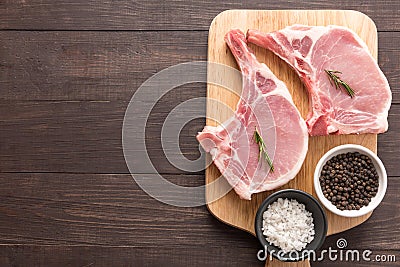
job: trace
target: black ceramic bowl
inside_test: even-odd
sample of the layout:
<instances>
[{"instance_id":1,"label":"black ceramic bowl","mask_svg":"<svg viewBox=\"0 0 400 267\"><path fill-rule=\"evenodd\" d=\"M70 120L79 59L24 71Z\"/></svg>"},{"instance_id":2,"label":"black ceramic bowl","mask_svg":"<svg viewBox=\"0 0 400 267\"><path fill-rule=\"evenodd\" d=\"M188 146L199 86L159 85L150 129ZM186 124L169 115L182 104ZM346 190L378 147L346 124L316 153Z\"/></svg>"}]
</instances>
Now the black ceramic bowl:
<instances>
[{"instance_id":1,"label":"black ceramic bowl","mask_svg":"<svg viewBox=\"0 0 400 267\"><path fill-rule=\"evenodd\" d=\"M323 243L325 239L327 231L327 222L326 215L322 207L314 197L307 193L299 190L291 189L286 189L274 193L267 197L260 206L256 215L255 224L255 231L258 238L263 247L266 248L267 253L277 259L284 261L299 261L309 258L309 251L315 251L319 249ZM312 213L314 225L315 235L313 241L306 246L303 250L297 253L282 253L279 247L269 243L264 235L262 230L263 214L271 203L272 204L279 198L295 199L300 203L304 204L307 210Z\"/></svg>"}]
</instances>

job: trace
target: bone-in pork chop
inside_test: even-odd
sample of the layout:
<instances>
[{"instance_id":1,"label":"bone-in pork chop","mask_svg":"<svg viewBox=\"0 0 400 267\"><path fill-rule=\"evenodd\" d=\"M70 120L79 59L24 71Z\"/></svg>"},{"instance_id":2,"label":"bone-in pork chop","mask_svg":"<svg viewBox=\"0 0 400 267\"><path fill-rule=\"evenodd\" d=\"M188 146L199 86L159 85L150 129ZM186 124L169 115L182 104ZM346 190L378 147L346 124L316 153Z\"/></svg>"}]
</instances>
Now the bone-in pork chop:
<instances>
[{"instance_id":1,"label":"bone-in pork chop","mask_svg":"<svg viewBox=\"0 0 400 267\"><path fill-rule=\"evenodd\" d=\"M207 126L198 134L197 138L205 150L211 154L214 163L236 192L243 199L250 199L253 193L274 189L286 183L294 177L300 169L305 158L308 146L308 136L305 122L294 105L290 94L285 84L276 77L265 64L259 63L254 55L247 46L245 35L239 30L232 30L226 34L225 39L241 70L243 83L242 93L234 115L219 127ZM265 144L264 150L271 159L273 170L261 151L260 146L254 137L256 131Z\"/></svg>"},{"instance_id":2,"label":"bone-in pork chop","mask_svg":"<svg viewBox=\"0 0 400 267\"><path fill-rule=\"evenodd\" d=\"M388 127L387 117L391 102L391 91L387 80L374 58L370 54L366 45L354 32L347 28L338 26L314 26L295 25L270 33L262 33L256 30L249 30L247 34L247 41L270 50L289 64L297 73L305 84L309 94L311 105L310 112L306 121L310 135L377 133L385 132ZM354 91L354 97L350 96L342 86L337 89L333 80L326 71L332 71Z\"/></svg>"}]
</instances>

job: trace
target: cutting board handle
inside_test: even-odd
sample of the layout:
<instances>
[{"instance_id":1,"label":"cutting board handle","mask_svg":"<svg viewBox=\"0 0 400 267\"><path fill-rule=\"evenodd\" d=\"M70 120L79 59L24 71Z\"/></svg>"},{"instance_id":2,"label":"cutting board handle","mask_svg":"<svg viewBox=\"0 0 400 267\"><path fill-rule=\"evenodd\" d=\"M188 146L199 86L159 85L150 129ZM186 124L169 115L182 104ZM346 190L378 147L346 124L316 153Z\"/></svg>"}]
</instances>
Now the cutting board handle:
<instances>
[{"instance_id":1,"label":"cutting board handle","mask_svg":"<svg viewBox=\"0 0 400 267\"><path fill-rule=\"evenodd\" d=\"M268 259L267 258L265 267L310 267L310 263L308 259L303 261L295 262L283 262L275 259L271 261Z\"/></svg>"}]
</instances>

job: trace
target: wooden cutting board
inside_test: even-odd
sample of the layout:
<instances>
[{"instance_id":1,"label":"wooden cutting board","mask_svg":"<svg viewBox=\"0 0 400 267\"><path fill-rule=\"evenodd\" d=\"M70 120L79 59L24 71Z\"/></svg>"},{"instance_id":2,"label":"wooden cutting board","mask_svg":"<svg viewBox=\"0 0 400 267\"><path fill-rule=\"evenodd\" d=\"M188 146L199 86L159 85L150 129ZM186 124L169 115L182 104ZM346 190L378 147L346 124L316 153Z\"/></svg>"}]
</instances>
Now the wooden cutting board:
<instances>
[{"instance_id":1,"label":"wooden cutting board","mask_svg":"<svg viewBox=\"0 0 400 267\"><path fill-rule=\"evenodd\" d=\"M374 22L367 16L357 11L331 10L235 10L229 10L221 13L214 19L209 29L208 50L208 61L220 63L237 68L235 60L224 41L225 34L232 28L238 28L245 32L252 28L265 32L275 31L293 24L318 25L338 25L345 26L355 31L366 43L373 57L377 59L377 31ZM288 188L296 188L310 193L316 196L313 186L313 175L316 164L323 154L335 146L350 143L363 145L376 153L377 147L377 136L372 134L366 135L351 135L310 137L307 156L299 173L292 181L277 190ZM210 212L222 222L249 232L255 235L254 222L256 212L260 204L267 196L276 191L265 192L253 195L251 201L241 200L233 190L223 197L207 205ZM293 98L295 104L305 119L309 108L308 98L305 88L293 70L279 58L268 51L250 44L258 60L265 63L277 77L285 82ZM214 126L232 116L239 99L237 95L230 93L222 87L208 83L207 88L207 119L206 124ZM335 215L325 209L328 219L328 235L344 231L360 224L367 220L371 214L356 218L346 218ZM214 199L219 189L217 184L210 184L220 176L218 169L212 164L206 170L206 183L210 185L206 190L206 196L207 200ZM216 72L209 67L208 72L208 78L217 76L222 80L234 80L228 72ZM276 261L267 262L267 266L288 266L289 264ZM230 107L231 111L222 108L210 99L215 99ZM236 82L233 89L239 92L241 91L241 82ZM309 266L309 261L290 264L298 266Z\"/></svg>"}]
</instances>

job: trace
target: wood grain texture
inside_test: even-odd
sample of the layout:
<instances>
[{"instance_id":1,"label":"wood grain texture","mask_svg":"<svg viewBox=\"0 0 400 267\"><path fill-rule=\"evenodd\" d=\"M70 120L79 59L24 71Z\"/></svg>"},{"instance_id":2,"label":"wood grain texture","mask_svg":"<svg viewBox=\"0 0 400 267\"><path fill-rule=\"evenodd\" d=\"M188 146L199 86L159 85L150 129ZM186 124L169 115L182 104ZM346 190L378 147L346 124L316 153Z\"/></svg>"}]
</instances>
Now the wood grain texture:
<instances>
[{"instance_id":1,"label":"wood grain texture","mask_svg":"<svg viewBox=\"0 0 400 267\"><path fill-rule=\"evenodd\" d=\"M166 266L187 266L191 260L195 266L262 266L255 256L259 248L258 240L247 233L231 227L215 219L204 206L196 208L178 208L163 204L146 195L132 180L131 175L71 174L37 173L33 174L0 174L0 266L54 266L58 265L80 266L94 262L94 266L105 266L109 264L121 266L130 261L136 266L142 266L145 260L151 267L164 260ZM349 249L371 249L376 253L382 252L399 254L400 246L400 236L392 234L397 228L400 217L400 208L398 200L398 189L400 185L400 177L391 177L387 193L382 203L374 212L371 218L361 225L348 231L327 238L322 249L335 248L337 238L347 238ZM185 186L198 186L204 184L204 175L164 175L169 181ZM313 266L324 266L328 261L321 263L313 263ZM341 266L339 261L335 266Z\"/></svg>"},{"instance_id":2,"label":"wood grain texture","mask_svg":"<svg viewBox=\"0 0 400 267\"><path fill-rule=\"evenodd\" d=\"M231 29L240 28L244 33L248 29L258 29L263 32L269 32L281 29L296 23L308 25L340 25L348 27L356 32L366 43L373 57L377 58L377 33L374 23L368 17L361 13L352 11L270 11L256 10L252 11L238 10L230 10L220 14L214 19L209 31L209 40L208 61L235 67L235 61L232 55L228 53L224 38L225 34ZM220 198L220 188L214 183L221 175L215 165L210 165L206 170L206 182L209 186L206 190L206 199L215 201L207 204L211 213L223 222L254 234L254 221L257 210L264 199L275 191L287 188L293 188L303 190L316 196L313 186L313 176L316 164L323 154L335 146L350 143L362 145L376 152L377 148L377 134L366 134L364 135L350 135L311 137L309 141L308 153L300 171L292 181L276 190L253 195L251 201L243 200L233 191ZM226 70L219 71L211 66L208 70L207 96L209 100L207 104L207 119L206 124L214 126L225 121L232 116L233 112L220 106L225 105L234 111L239 99L238 95L228 94L226 89L212 83L217 76L222 80L233 80L232 75L227 74ZM309 111L308 97L299 79L289 66L284 63L270 52L262 48L251 46L257 57L260 61L266 64L279 79L285 82L293 98L295 104L305 118ZM356 226L368 219L370 214L354 218L346 218L335 214L325 209L328 219L328 235L338 233ZM279 262L271 261L266 266L279 266ZM299 266L309 266L307 262L295 264ZM229 88L237 92L241 88ZM239 87L241 82L234 83ZM266 21L270 23L260 23Z\"/></svg>"},{"instance_id":3,"label":"wood grain texture","mask_svg":"<svg viewBox=\"0 0 400 267\"><path fill-rule=\"evenodd\" d=\"M213 240L208 240L207 247L214 248L205 258L203 250L193 245L184 245L176 244L172 246L168 246L155 248L126 246L119 247L99 246L26 246L19 245L7 246L0 246L0 266L43 266L50 267L69 266L73 267L78 266L85 267L100 266L98 267L121 266L172 266L176 267L193 266L217 266L236 267L261 266L260 262L255 258L253 249L249 246L241 248L242 252L243 260L237 261L232 256L232 249L226 246L217 246L212 244ZM242 245L246 242L240 242Z\"/></svg>"},{"instance_id":4,"label":"wood grain texture","mask_svg":"<svg viewBox=\"0 0 400 267\"><path fill-rule=\"evenodd\" d=\"M81 100L117 100L128 101L142 83L160 70L179 63L196 60L207 60L207 39L208 33L204 31L142 32L110 32L48 31L44 32L28 31L0 31L0 85L1 91L0 100L66 100L70 101ZM400 34L393 32L380 32L379 37L379 64L387 77L392 88L393 96L393 103L400 103L400 77L399 70L400 47L396 44L400 43ZM205 90L205 86L199 86L197 90Z\"/></svg>"},{"instance_id":5,"label":"wood grain texture","mask_svg":"<svg viewBox=\"0 0 400 267\"><path fill-rule=\"evenodd\" d=\"M117 100L128 101L137 89L144 81L163 69L182 62L201 60L206 60L207 42L207 32L81 32L77 31L69 32L50 32L0 31L0 87L2 91L0 99L9 100Z\"/></svg>"},{"instance_id":6,"label":"wood grain texture","mask_svg":"<svg viewBox=\"0 0 400 267\"><path fill-rule=\"evenodd\" d=\"M51 267L66 266L103 266L107 267L112 266L172 266L176 267L187 266L224 266L235 267L262 266L262 263L251 257L253 255L251 247L241 248L243 260L235 261L231 249L223 246L216 250L211 251L206 258L201 250L195 250L191 247L167 247L157 250L151 250L146 248L124 247L84 246L43 246L21 245L15 245L0 247L0 265L5 266L47 266ZM343 266L349 262L334 262L326 261L313 263L313 266L329 266L339 267ZM351 266L361 266L363 267L376 266L375 262L351 262ZM375 255L399 255L396 251L374 250ZM379 266L398 266L394 263L380 263Z\"/></svg>"},{"instance_id":7,"label":"wood grain texture","mask_svg":"<svg viewBox=\"0 0 400 267\"><path fill-rule=\"evenodd\" d=\"M379 30L400 30L400 16L398 10L398 2L394 0L368 0L348 1L344 0L334 1L325 0L315 1L298 1L294 0L282 1L271 1L259 0L243 2L239 0L217 1L208 0L187 2L183 0L157 1L153 0L149 1L107 0L103 1L91 0L86 1L72 0L66 2L62 1L42 0L27 1L21 0L3 0L0 4L0 29L28 29L32 30L45 29L88 30L191 30L207 30L213 18L222 11L229 9L268 9L272 10L289 9L354 9L365 13L376 21Z\"/></svg>"},{"instance_id":8,"label":"wood grain texture","mask_svg":"<svg viewBox=\"0 0 400 267\"><path fill-rule=\"evenodd\" d=\"M0 230L1 244L48 245L132 246L153 248L157 246L189 245L195 240L204 245L210 241L216 246L226 241L228 247L247 239L251 245L253 239L257 245L257 240L247 233L236 235L241 232L220 222L210 215L205 207L195 208L179 208L163 204L153 199L139 188L130 175L72 174L34 173L36 174L0 174L0 181L2 185L0 189L1 203ZM335 246L337 237L343 237L349 240L349 248L368 249L372 242L377 250L387 250L400 249L400 236L393 236L387 229L394 230L400 217L397 189L400 184L400 177L394 177L388 181L393 186L389 187L384 200L368 221L358 227L336 235L332 239L328 239L324 246ZM164 175L165 179L183 186L198 186L204 184L204 175ZM189 225L197 225L189 231L182 230ZM181 235L173 236L168 235L178 231L182 231ZM229 242L224 240L224 235L229 236ZM247 246L243 242L239 246ZM204 242L197 239L205 238ZM387 217L387 212L393 216ZM42 229L46 225L46 232ZM371 235L365 233L376 233Z\"/></svg>"},{"instance_id":9,"label":"wood grain texture","mask_svg":"<svg viewBox=\"0 0 400 267\"><path fill-rule=\"evenodd\" d=\"M57 172L80 173L128 173L122 150L121 130L125 111L128 103L124 101L31 101L0 101L0 172ZM161 131L164 120L168 114L176 105L194 97L205 97L206 91L205 85L202 89L196 87L180 87L161 99L151 114L146 130L147 150L152 161L160 173L180 174L187 173L176 168L165 158L161 143ZM400 105L393 105L389 113L389 131L378 136L378 154L384 163L390 176L400 176L398 161L400 137ZM193 160L199 157L198 143L194 136L204 128L205 119L198 119L189 123L180 134L180 148L184 156ZM143 159L136 158L136 162L139 166ZM201 111L205 114L205 107Z\"/></svg>"},{"instance_id":10,"label":"wood grain texture","mask_svg":"<svg viewBox=\"0 0 400 267\"><path fill-rule=\"evenodd\" d=\"M242 1L238 0L189 2L182 0L161 1L93 0L84 1L20 0L0 0L0 262L0 266L258 266L265 265L255 258L260 244L249 234L217 221L205 207L184 209L164 205L150 198L135 184L127 173L121 146L121 127L124 112L130 98L143 81L162 69L181 62L207 59L207 31L213 18L223 10L235 8L268 9L356 9L367 14L376 22L379 33L379 63L393 88L393 103L400 103L399 47L400 37L399 2L395 0L321 1ZM400 105L394 105L389 114L390 132L378 136L378 153L388 169L389 187L384 201L366 222L355 228L327 238L323 248L336 247L336 240L342 237L347 239L350 249L373 249L374 253L394 253L399 260L400 240L398 235L400 172L398 165L400 134ZM146 138L151 159L167 180L186 186L195 186L204 184L204 172L189 174L175 168L165 159L160 142L161 125L170 110L185 100L206 95L206 85L189 85L173 91L159 102L150 119ZM192 160L199 157L198 144L193 135L205 125L203 119L190 122L181 133L180 144L184 155ZM348 263L324 261L312 263L313 266L344 266ZM356 266L377 266L368 262L352 263Z\"/></svg>"}]
</instances>

